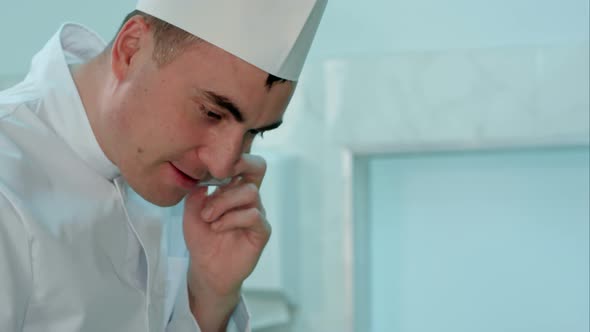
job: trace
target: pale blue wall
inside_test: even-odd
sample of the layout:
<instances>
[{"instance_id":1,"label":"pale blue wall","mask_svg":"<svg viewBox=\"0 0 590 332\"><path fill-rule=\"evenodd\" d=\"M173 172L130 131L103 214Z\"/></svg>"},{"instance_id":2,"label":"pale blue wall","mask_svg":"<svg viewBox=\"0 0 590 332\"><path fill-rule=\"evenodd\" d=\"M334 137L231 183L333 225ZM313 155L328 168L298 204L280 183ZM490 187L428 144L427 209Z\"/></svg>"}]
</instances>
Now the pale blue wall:
<instances>
[{"instance_id":1,"label":"pale blue wall","mask_svg":"<svg viewBox=\"0 0 590 332\"><path fill-rule=\"evenodd\" d=\"M112 0L90 1L62 0L41 1L37 0L0 0L0 41L3 45L0 49L0 76L20 76L27 72L32 57L57 30L62 23L67 21L81 23L95 30L105 39L110 39L126 14L134 8L136 0Z\"/></svg>"},{"instance_id":2,"label":"pale blue wall","mask_svg":"<svg viewBox=\"0 0 590 332\"><path fill-rule=\"evenodd\" d=\"M539 46L587 43L589 38L589 0L449 0L445 1L431 0L372 0L368 1L346 0L330 0L318 34L318 38L312 50L312 58L319 58L364 55L387 54L411 51L480 48L511 46Z\"/></svg>"},{"instance_id":3,"label":"pale blue wall","mask_svg":"<svg viewBox=\"0 0 590 332\"><path fill-rule=\"evenodd\" d=\"M359 2L354 0L330 0L310 56L312 60L353 55L369 55L421 50L436 50L454 48L471 48L518 45L555 45L588 42L589 0L450 0L446 1L428 0L372 0ZM3 46L0 55L0 75L23 74L28 67L30 58L64 21L74 21L83 23L96 30L105 38L111 37L125 13L133 9L136 0L113 0L91 1L60 0L46 1L23 0L0 0L0 40Z\"/></svg>"},{"instance_id":4,"label":"pale blue wall","mask_svg":"<svg viewBox=\"0 0 590 332\"><path fill-rule=\"evenodd\" d=\"M391 156L372 160L370 164L370 209L371 291L372 331L377 332L512 332L588 332L589 325L589 149L583 148L497 152L459 153Z\"/></svg>"}]
</instances>

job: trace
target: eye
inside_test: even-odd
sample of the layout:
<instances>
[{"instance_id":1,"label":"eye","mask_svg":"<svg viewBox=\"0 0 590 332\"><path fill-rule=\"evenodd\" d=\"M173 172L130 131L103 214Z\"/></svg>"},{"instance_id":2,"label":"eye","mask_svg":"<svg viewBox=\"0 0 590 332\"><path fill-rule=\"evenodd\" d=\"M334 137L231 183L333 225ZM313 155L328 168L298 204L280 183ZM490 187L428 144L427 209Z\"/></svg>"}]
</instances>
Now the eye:
<instances>
[{"instance_id":1,"label":"eye","mask_svg":"<svg viewBox=\"0 0 590 332\"><path fill-rule=\"evenodd\" d=\"M204 105L200 105L199 108L201 112L203 115L204 116L214 121L217 121L222 120L223 116L219 113L211 110Z\"/></svg>"},{"instance_id":2,"label":"eye","mask_svg":"<svg viewBox=\"0 0 590 332\"><path fill-rule=\"evenodd\" d=\"M217 120L221 120L222 118L223 117L219 114L212 111L206 111L206 115L210 118Z\"/></svg>"}]
</instances>

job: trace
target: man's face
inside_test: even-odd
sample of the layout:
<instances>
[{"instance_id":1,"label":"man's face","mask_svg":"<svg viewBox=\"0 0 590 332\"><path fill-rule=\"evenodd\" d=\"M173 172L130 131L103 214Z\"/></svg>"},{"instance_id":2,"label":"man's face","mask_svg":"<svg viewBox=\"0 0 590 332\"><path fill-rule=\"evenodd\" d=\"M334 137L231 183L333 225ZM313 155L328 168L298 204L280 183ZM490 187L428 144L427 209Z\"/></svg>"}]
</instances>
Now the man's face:
<instances>
[{"instance_id":1,"label":"man's face","mask_svg":"<svg viewBox=\"0 0 590 332\"><path fill-rule=\"evenodd\" d=\"M108 146L109 155L133 189L147 200L155 204L165 206L176 204L200 181L210 177L223 178L235 176L234 166L244 153L249 152L254 138L260 130L271 129L279 125L295 87L292 82L276 83L270 89L265 85L267 73L220 49L205 42L200 42L190 46L169 63L159 67L152 58L153 42L149 37L138 41L142 46L129 61L129 67L114 86L111 100L107 101L109 106L108 119L110 136Z\"/></svg>"}]
</instances>

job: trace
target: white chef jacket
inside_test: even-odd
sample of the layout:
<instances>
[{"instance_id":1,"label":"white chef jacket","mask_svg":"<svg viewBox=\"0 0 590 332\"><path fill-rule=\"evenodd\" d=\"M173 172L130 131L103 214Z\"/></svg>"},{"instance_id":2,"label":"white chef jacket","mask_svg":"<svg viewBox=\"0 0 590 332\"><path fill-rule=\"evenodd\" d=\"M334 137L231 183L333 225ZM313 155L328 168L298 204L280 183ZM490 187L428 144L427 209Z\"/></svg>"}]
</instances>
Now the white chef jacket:
<instances>
[{"instance_id":1,"label":"white chef jacket","mask_svg":"<svg viewBox=\"0 0 590 332\"><path fill-rule=\"evenodd\" d=\"M67 65L88 60L103 50L105 44L99 36L80 25L65 23L33 59L31 70L23 82L8 90L0 92L0 331L47 332L90 332L141 331L194 332L200 330L189 309L186 281L187 261L186 252L172 258L169 248L183 241L180 221L163 220L161 209L151 205L134 195L117 169L104 155L93 134L80 98ZM249 331L249 315L242 299L232 315L228 331ZM171 240L169 234L180 234Z\"/></svg>"}]
</instances>

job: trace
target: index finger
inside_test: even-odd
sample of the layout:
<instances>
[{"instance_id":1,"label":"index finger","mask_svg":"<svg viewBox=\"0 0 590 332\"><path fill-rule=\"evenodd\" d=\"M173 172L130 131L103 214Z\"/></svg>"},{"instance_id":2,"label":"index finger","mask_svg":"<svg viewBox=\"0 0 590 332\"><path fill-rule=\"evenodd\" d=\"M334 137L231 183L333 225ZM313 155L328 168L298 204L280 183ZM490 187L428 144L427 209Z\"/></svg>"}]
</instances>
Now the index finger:
<instances>
[{"instance_id":1,"label":"index finger","mask_svg":"<svg viewBox=\"0 0 590 332\"><path fill-rule=\"evenodd\" d=\"M242 179L241 183L252 183L256 185L256 187L260 188L267 168L267 164L264 158L258 155L248 154L243 154L238 162L235 167L235 172L236 176L240 176Z\"/></svg>"}]
</instances>

